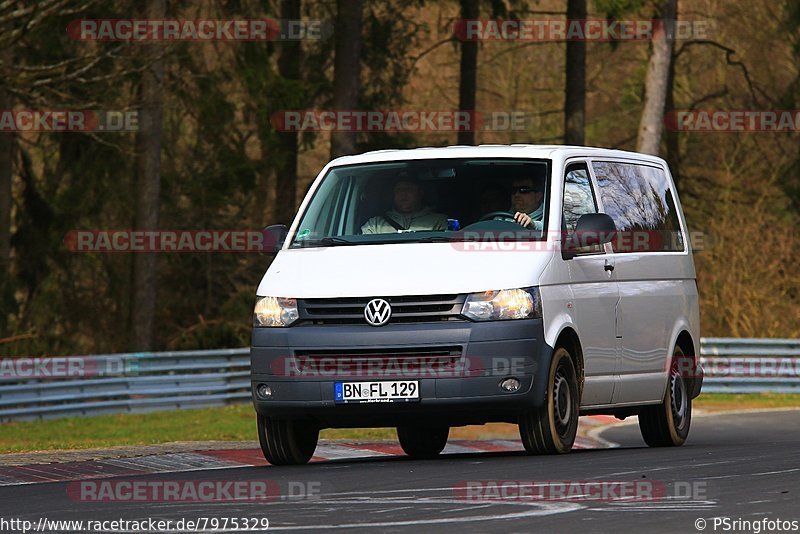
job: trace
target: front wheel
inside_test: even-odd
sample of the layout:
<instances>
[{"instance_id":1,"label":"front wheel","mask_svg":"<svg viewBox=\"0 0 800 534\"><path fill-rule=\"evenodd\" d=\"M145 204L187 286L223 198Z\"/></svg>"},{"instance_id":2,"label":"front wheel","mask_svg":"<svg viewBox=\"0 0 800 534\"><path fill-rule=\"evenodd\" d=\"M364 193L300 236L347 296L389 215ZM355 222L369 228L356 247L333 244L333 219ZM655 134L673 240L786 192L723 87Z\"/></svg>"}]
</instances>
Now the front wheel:
<instances>
[{"instance_id":1,"label":"front wheel","mask_svg":"<svg viewBox=\"0 0 800 534\"><path fill-rule=\"evenodd\" d=\"M265 459L272 465L294 465L305 464L311 459L318 443L319 431L318 427L312 423L296 420L265 417L257 415L259 442Z\"/></svg>"},{"instance_id":2,"label":"front wheel","mask_svg":"<svg viewBox=\"0 0 800 534\"><path fill-rule=\"evenodd\" d=\"M682 360L686 358L681 348L676 346L671 362L668 387L662 404L644 407L638 417L640 430L645 442L652 447L681 446L685 441L688 435L691 421L692 401L689 391Z\"/></svg>"},{"instance_id":3,"label":"front wheel","mask_svg":"<svg viewBox=\"0 0 800 534\"><path fill-rule=\"evenodd\" d=\"M401 446L403 450L408 456L418 459L428 459L436 457L445 447L449 436L449 426L428 427L412 426L397 427L397 435Z\"/></svg>"},{"instance_id":4,"label":"front wheel","mask_svg":"<svg viewBox=\"0 0 800 534\"><path fill-rule=\"evenodd\" d=\"M549 371L545 403L541 408L526 413L520 418L519 427L520 435L527 452L531 454L562 454L571 451L577 433L580 402L577 377L574 364L568 351L560 346L554 352Z\"/></svg>"}]
</instances>

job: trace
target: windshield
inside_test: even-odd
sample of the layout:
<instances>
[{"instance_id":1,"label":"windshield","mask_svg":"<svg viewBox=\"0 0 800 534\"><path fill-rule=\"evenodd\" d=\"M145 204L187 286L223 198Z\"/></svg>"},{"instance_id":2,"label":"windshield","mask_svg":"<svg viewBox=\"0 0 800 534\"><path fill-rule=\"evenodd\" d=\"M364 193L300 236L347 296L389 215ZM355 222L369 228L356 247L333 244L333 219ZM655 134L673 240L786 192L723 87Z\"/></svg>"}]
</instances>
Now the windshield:
<instances>
[{"instance_id":1,"label":"windshield","mask_svg":"<svg viewBox=\"0 0 800 534\"><path fill-rule=\"evenodd\" d=\"M351 245L402 242L451 241L477 238L491 240L498 236L504 240L538 240L544 236L550 183L549 160L476 158L465 159L414 160L333 167L325 176L300 220L290 247Z\"/></svg>"}]
</instances>

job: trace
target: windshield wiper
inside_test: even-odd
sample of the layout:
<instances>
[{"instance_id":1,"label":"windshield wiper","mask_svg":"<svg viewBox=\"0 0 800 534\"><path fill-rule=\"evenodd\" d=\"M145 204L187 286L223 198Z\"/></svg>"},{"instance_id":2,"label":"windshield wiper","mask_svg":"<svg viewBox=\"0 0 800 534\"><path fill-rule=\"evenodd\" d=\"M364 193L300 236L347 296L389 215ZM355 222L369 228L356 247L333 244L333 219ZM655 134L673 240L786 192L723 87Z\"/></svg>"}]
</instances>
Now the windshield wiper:
<instances>
[{"instance_id":1,"label":"windshield wiper","mask_svg":"<svg viewBox=\"0 0 800 534\"><path fill-rule=\"evenodd\" d=\"M463 240L463 237L455 236L431 236L412 240L411 242L418 243L443 243L448 242L459 241Z\"/></svg>"},{"instance_id":2,"label":"windshield wiper","mask_svg":"<svg viewBox=\"0 0 800 534\"><path fill-rule=\"evenodd\" d=\"M296 241L295 244L300 248L307 246L331 246L350 245L354 245L355 243L349 240L340 237L332 236L317 239Z\"/></svg>"},{"instance_id":3,"label":"windshield wiper","mask_svg":"<svg viewBox=\"0 0 800 534\"><path fill-rule=\"evenodd\" d=\"M455 235L450 236L430 236L411 239L377 239L366 241L351 241L342 237L332 236L316 239L300 240L293 243L292 248L343 246L378 244L420 243L445 243L457 241L463 241L463 236ZM408 236L411 232L405 232L398 235ZM395 236L399 234L385 234L385 236ZM374 237L380 237L379 234Z\"/></svg>"}]
</instances>

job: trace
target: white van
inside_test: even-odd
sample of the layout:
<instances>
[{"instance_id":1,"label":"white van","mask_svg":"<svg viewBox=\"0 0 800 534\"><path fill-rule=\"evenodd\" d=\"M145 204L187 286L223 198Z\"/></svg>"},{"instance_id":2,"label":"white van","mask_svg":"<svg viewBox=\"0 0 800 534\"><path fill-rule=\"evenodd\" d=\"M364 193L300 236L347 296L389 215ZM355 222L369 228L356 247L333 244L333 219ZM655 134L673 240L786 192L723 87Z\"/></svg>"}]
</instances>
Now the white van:
<instances>
[{"instance_id":1,"label":"white van","mask_svg":"<svg viewBox=\"0 0 800 534\"><path fill-rule=\"evenodd\" d=\"M320 429L343 427L396 427L401 447L411 457L434 457L445 447L450 427L498 422L518 423L523 444L529 453L567 453L574 443L579 415L611 414L621 418L637 414L644 441L651 446L681 446L689 432L692 401L700 392L703 376L699 363L699 313L695 272L686 224L667 164L658 157L622 151L571 146L494 145L379 151L339 158L326 165L309 190L292 225L268 227L277 254L257 289L251 355L252 390L263 454L271 464L307 463L315 450Z\"/></svg>"}]
</instances>

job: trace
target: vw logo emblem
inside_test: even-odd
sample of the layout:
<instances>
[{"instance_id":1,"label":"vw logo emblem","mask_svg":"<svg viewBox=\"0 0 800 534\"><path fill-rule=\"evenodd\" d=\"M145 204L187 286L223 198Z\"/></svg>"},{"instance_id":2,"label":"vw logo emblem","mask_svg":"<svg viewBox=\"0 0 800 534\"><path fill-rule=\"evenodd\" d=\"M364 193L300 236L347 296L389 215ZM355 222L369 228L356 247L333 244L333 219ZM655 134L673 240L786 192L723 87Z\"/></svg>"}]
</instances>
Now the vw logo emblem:
<instances>
[{"instance_id":1,"label":"vw logo emblem","mask_svg":"<svg viewBox=\"0 0 800 534\"><path fill-rule=\"evenodd\" d=\"M373 326L383 326L389 321L392 311L390 304L385 299L373 299L367 303L364 309L364 315L367 323Z\"/></svg>"}]
</instances>

